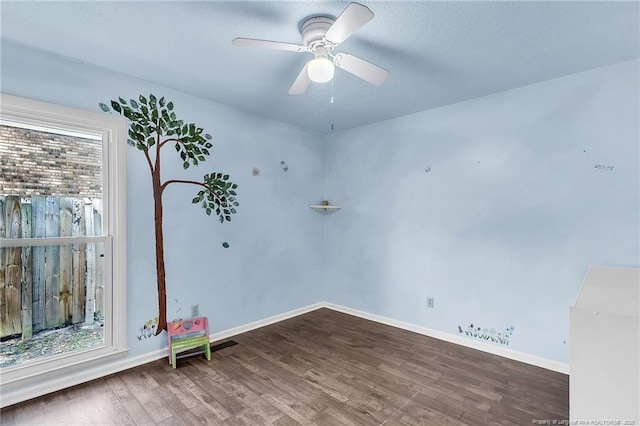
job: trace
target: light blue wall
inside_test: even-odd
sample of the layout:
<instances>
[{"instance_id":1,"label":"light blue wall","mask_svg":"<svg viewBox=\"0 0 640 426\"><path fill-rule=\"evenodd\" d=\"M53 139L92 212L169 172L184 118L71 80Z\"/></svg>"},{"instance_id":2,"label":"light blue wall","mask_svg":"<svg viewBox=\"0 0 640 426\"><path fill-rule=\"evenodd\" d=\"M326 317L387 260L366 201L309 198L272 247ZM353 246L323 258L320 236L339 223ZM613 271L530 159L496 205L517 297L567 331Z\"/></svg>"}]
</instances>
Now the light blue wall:
<instances>
[{"instance_id":1,"label":"light blue wall","mask_svg":"<svg viewBox=\"0 0 640 426\"><path fill-rule=\"evenodd\" d=\"M508 348L561 362L568 362L568 313L589 265L639 266L639 118L638 61L631 61L331 135L327 140L325 197L344 208L326 219L325 299L334 303L452 334L459 334L458 325L465 329L470 323L499 332L515 326ZM435 309L426 309L427 296L435 297ZM614 170L602 169L595 165L612 166Z\"/></svg>"},{"instance_id":2,"label":"light blue wall","mask_svg":"<svg viewBox=\"0 0 640 426\"><path fill-rule=\"evenodd\" d=\"M170 187L165 194L165 240L168 286L168 318L187 317L190 304L199 303L201 313L210 317L212 333L324 300L453 334L470 323L499 330L512 326L516 327L508 348L562 362L568 361L568 313L588 265L639 266L638 61L628 62L324 137L109 71L2 41L1 92L96 111L98 102L152 92L172 98L181 117L197 123L214 135L213 157L205 164L186 171L167 154L164 165L165 177L198 177L212 170L226 171L239 186L240 211L230 224L221 225L190 203L194 193L190 188ZM142 354L165 346L162 337L137 341L138 327L157 314L153 241L153 214L149 172L138 150L128 150L128 314L130 355ZM307 204L321 200L324 189L325 198L344 207L341 211L326 215L310 211ZM425 297L434 295L436 308L427 310ZM613 166L613 170L596 169L596 165ZM252 176L253 166L260 170L260 176ZM279 161L285 161L289 171L283 171ZM231 247L223 250L221 241L228 241Z\"/></svg>"},{"instance_id":3,"label":"light blue wall","mask_svg":"<svg viewBox=\"0 0 640 426\"><path fill-rule=\"evenodd\" d=\"M3 93L99 112L97 104L121 96L127 98L151 92L173 100L178 116L186 121L195 122L213 135L214 147L209 161L185 172L172 149L165 151L163 158L163 178L191 178L199 180L210 171L225 171L237 183L240 206L231 223L220 224L191 201L197 191L187 186L170 186L164 195L166 267L167 271L168 319L190 316L190 305L199 303L201 314L209 316L211 332L227 329L315 303L322 299L322 240L317 237L322 234L323 217L307 208L310 202L321 198L323 190L323 141L321 137L284 124L261 118L111 71L35 51L3 41L1 87ZM145 321L157 315L157 303L152 196L149 170L140 151L130 148L128 152L128 325L130 355L136 355L166 346L165 338L161 336L140 341L136 337ZM259 177L251 175L254 166L260 171ZM285 161L289 171L283 171L280 161ZM223 240L231 245L227 250L222 247Z\"/></svg>"}]
</instances>

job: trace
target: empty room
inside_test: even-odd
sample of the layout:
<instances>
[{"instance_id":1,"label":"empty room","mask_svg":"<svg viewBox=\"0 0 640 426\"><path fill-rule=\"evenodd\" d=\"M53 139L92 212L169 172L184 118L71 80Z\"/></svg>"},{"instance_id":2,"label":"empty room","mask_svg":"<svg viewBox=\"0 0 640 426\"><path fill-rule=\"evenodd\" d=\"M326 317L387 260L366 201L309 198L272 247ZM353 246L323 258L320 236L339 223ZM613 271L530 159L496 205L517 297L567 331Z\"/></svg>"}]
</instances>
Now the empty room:
<instances>
[{"instance_id":1,"label":"empty room","mask_svg":"<svg viewBox=\"0 0 640 426\"><path fill-rule=\"evenodd\" d=\"M529 425L533 424L640 425L640 2L554 1L0 1L0 422L4 425Z\"/></svg>"}]
</instances>

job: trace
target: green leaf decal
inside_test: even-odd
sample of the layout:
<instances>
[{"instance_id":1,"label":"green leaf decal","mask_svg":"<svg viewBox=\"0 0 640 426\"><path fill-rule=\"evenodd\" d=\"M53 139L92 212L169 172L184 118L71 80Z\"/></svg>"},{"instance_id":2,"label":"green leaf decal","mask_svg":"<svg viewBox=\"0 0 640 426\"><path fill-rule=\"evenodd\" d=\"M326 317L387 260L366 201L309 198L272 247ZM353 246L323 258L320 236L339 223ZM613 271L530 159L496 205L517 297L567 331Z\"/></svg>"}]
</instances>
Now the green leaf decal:
<instances>
[{"instance_id":1,"label":"green leaf decal","mask_svg":"<svg viewBox=\"0 0 640 426\"><path fill-rule=\"evenodd\" d=\"M111 101L111 105L114 110L119 113L121 113L121 107L119 103L115 101Z\"/></svg>"}]
</instances>

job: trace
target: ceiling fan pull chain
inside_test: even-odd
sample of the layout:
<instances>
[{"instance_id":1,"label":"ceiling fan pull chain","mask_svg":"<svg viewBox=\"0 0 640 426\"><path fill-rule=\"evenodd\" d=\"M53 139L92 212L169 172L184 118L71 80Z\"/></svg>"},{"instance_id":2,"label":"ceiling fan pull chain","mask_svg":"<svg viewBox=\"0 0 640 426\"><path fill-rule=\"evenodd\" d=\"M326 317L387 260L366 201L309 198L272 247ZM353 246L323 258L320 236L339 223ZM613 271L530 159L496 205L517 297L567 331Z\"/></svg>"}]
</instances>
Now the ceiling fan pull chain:
<instances>
[{"instance_id":1,"label":"ceiling fan pull chain","mask_svg":"<svg viewBox=\"0 0 640 426\"><path fill-rule=\"evenodd\" d=\"M336 79L332 79L331 82L331 94L330 103L333 104L334 102L334 80Z\"/></svg>"}]
</instances>

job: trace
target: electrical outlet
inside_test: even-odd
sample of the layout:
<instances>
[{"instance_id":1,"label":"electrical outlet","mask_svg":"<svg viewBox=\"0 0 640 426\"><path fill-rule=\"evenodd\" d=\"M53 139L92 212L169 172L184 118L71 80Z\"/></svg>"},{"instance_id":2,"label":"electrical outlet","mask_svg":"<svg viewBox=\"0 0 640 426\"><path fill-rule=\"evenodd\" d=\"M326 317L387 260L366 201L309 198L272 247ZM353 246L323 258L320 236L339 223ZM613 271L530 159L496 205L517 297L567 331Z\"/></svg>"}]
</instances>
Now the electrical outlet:
<instances>
[{"instance_id":1,"label":"electrical outlet","mask_svg":"<svg viewBox=\"0 0 640 426\"><path fill-rule=\"evenodd\" d=\"M191 316L194 317L195 317L199 315L199 305L197 304L191 306Z\"/></svg>"},{"instance_id":2,"label":"electrical outlet","mask_svg":"<svg viewBox=\"0 0 640 426\"><path fill-rule=\"evenodd\" d=\"M427 308L434 308L434 297L427 297Z\"/></svg>"}]
</instances>

